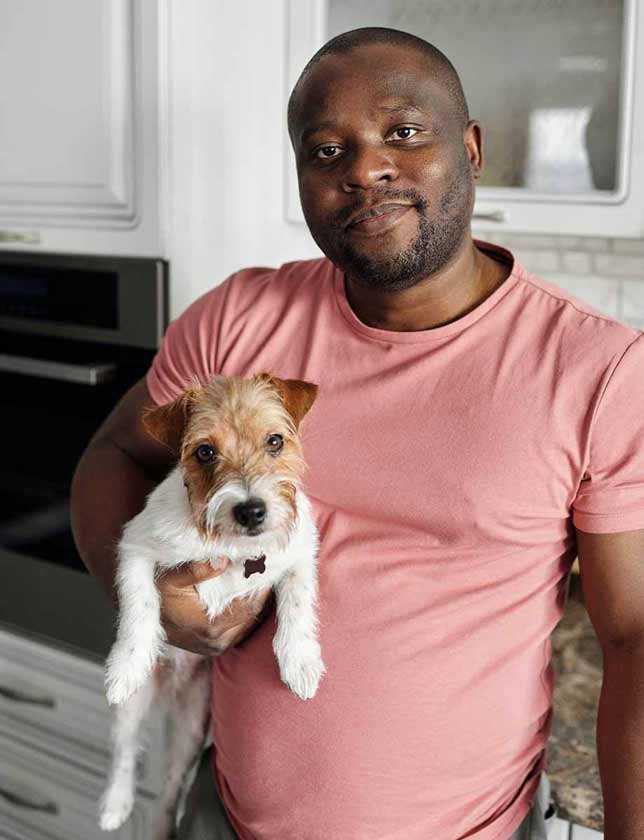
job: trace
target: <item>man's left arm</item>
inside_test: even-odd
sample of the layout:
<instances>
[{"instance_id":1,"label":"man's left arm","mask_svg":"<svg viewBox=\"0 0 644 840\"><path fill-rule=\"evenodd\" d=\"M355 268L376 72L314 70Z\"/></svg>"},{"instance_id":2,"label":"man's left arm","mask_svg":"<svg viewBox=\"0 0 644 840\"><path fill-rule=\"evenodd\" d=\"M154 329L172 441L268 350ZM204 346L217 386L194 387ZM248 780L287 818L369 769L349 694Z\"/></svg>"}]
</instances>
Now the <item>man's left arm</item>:
<instances>
[{"instance_id":1,"label":"man's left arm","mask_svg":"<svg viewBox=\"0 0 644 840\"><path fill-rule=\"evenodd\" d=\"M644 530L635 530L618 533L589 533L576 529L577 545L584 601L603 652L603 681L599 704L596 737L605 816L604 840L642 840L644 836Z\"/></svg>"}]
</instances>

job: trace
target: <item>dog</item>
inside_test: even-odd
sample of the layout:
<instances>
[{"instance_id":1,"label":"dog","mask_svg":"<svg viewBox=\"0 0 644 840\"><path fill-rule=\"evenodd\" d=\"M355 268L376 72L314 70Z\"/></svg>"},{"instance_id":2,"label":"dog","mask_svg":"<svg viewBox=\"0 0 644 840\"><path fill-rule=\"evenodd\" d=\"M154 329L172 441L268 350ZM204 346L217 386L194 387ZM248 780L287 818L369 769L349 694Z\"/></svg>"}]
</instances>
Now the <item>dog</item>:
<instances>
[{"instance_id":1,"label":"dog","mask_svg":"<svg viewBox=\"0 0 644 840\"><path fill-rule=\"evenodd\" d=\"M196 382L170 404L146 409L142 418L146 431L177 454L177 464L147 498L145 508L125 525L118 547L117 588L119 607L116 640L105 663L106 701L116 708L112 730L112 766L100 806L99 824L104 831L121 827L132 811L136 786L135 773L142 723L151 705L164 701L174 725L166 756L165 787L159 801L154 840L171 837L185 780L197 760L208 732L210 701L210 666L207 658L167 644L160 616L160 597L154 578L161 572L195 560L222 568L221 557L230 561L222 573L195 586L210 620L221 614L232 600L241 596L252 597L270 585L274 588L278 628L272 643L282 681L302 700L313 698L325 670L318 639L317 590L318 535L310 503L300 487L304 464L298 428L317 396L317 385L299 380L284 380L263 372L250 378L214 376L204 386Z\"/></svg>"}]
</instances>

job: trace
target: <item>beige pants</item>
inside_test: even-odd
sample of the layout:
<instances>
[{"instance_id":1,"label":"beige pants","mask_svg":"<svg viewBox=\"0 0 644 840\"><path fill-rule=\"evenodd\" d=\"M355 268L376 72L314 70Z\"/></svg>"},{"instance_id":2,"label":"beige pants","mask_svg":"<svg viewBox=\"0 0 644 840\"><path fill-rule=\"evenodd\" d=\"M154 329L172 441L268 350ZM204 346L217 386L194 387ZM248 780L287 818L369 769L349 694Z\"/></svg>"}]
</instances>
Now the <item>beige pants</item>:
<instances>
[{"instance_id":1,"label":"beige pants","mask_svg":"<svg viewBox=\"0 0 644 840\"><path fill-rule=\"evenodd\" d=\"M212 747L203 753L198 771L187 798L184 816L179 828L178 840L238 840L238 836L232 828L217 794L212 775ZM547 840L550 831L555 818L554 806L550 797L550 783L546 774L542 773L537 793L532 807L519 827L507 840Z\"/></svg>"}]
</instances>

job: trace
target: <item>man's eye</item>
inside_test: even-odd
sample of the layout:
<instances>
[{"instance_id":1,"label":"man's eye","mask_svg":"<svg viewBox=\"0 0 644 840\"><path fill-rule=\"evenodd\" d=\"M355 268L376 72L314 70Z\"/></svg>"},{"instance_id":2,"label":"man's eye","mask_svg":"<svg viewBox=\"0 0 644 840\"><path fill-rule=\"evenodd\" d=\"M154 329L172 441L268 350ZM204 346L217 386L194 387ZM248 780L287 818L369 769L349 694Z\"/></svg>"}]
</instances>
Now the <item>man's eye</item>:
<instances>
[{"instance_id":1,"label":"man's eye","mask_svg":"<svg viewBox=\"0 0 644 840\"><path fill-rule=\"evenodd\" d=\"M284 441L282 436L278 434L272 434L267 437L266 442L266 448L268 452L275 455L279 453L282 449L284 445Z\"/></svg>"},{"instance_id":2,"label":"man's eye","mask_svg":"<svg viewBox=\"0 0 644 840\"><path fill-rule=\"evenodd\" d=\"M216 453L213 447L202 443L196 450L194 454L199 463L204 464L212 463L216 457Z\"/></svg>"},{"instance_id":3,"label":"man's eye","mask_svg":"<svg viewBox=\"0 0 644 840\"><path fill-rule=\"evenodd\" d=\"M322 159L328 159L336 157L336 155L332 153L339 148L338 146L332 145L324 146L317 149L315 153L315 157ZM332 152L329 155L328 152Z\"/></svg>"},{"instance_id":4,"label":"man's eye","mask_svg":"<svg viewBox=\"0 0 644 840\"><path fill-rule=\"evenodd\" d=\"M394 134L398 134L402 132L411 132L418 133L419 129L409 126L404 126L394 130ZM414 136L414 134L405 133L404 136L400 136L396 139L408 139Z\"/></svg>"}]
</instances>

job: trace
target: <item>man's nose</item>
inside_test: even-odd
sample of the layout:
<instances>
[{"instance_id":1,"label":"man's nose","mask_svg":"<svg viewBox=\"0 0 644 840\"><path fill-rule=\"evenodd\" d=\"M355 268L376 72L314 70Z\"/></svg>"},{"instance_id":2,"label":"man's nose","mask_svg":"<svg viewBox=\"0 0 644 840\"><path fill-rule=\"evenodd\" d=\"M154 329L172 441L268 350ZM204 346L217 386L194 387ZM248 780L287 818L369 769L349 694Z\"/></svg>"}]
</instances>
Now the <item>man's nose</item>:
<instances>
[{"instance_id":1,"label":"man's nose","mask_svg":"<svg viewBox=\"0 0 644 840\"><path fill-rule=\"evenodd\" d=\"M264 521L266 514L266 506L263 500L259 498L252 498L247 501L236 505L233 509L233 515L237 522L244 527L255 527Z\"/></svg>"},{"instance_id":2,"label":"man's nose","mask_svg":"<svg viewBox=\"0 0 644 840\"><path fill-rule=\"evenodd\" d=\"M357 189L368 189L382 181L393 181L397 179L399 173L390 150L380 147L364 146L349 153L342 181L342 187L345 192L351 192Z\"/></svg>"}]
</instances>

